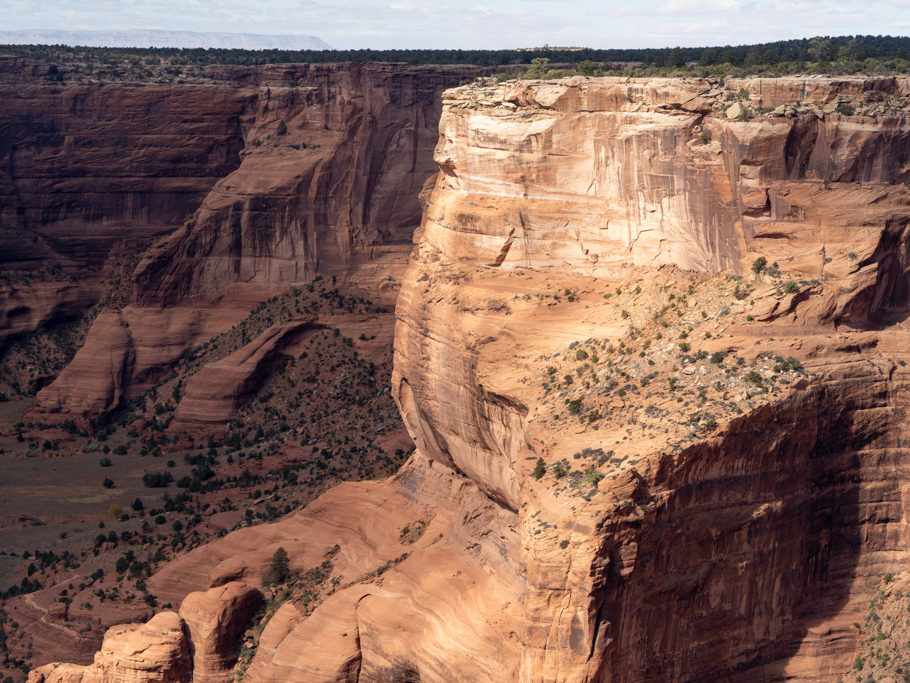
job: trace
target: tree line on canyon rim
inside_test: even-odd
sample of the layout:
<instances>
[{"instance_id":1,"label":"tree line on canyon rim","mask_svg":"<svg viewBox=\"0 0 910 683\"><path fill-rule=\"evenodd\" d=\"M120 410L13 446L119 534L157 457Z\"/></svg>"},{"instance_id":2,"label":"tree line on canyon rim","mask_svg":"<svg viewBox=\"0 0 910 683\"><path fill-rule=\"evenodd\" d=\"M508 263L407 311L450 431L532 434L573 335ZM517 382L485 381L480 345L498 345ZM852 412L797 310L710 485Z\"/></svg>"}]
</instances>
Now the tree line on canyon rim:
<instances>
[{"instance_id":1,"label":"tree line on canyon rim","mask_svg":"<svg viewBox=\"0 0 910 683\"><path fill-rule=\"evenodd\" d=\"M874 36L819 37L734 46L613 49L575 48L537 48L514 50L361 49L357 50L278 50L72 47L60 45L0 45L0 53L36 60L48 64L47 77L61 82L86 76L174 78L208 65L256 65L286 63L389 62L412 64L465 64L486 67L513 76L523 76L530 67L532 76L597 75L604 74L658 76L693 75L702 76L755 74L772 76L798 73L855 74L884 74L910 71L910 37ZM549 60L550 71L533 71L535 62L539 65L541 59Z\"/></svg>"}]
</instances>

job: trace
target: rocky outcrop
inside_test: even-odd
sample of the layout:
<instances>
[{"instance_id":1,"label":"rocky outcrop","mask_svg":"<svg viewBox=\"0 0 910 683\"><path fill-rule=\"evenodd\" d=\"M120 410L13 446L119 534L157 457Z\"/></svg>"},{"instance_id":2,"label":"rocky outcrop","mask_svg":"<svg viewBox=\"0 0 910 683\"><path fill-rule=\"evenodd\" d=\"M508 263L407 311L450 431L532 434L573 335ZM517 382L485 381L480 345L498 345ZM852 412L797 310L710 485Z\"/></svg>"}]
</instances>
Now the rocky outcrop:
<instances>
[{"instance_id":1,"label":"rocky outcrop","mask_svg":"<svg viewBox=\"0 0 910 683\"><path fill-rule=\"evenodd\" d=\"M158 613L146 623L114 626L107 631L102 647L91 665L49 664L31 672L28 683L122 683L144 681L158 681L166 683L214 683L234 680L233 666L237 658L238 638L263 600L257 589L239 582L232 582L205 592L190 593L182 603L179 614L169 611Z\"/></svg>"},{"instance_id":2,"label":"rocky outcrop","mask_svg":"<svg viewBox=\"0 0 910 683\"><path fill-rule=\"evenodd\" d=\"M42 407L52 413L60 413L65 409L68 414L91 415L103 414L119 406L123 397L125 381L131 374L135 360L132 340L120 312L102 312L95 321L74 361L63 370L57 380L44 390L41 395ZM78 387L78 396L65 389Z\"/></svg>"},{"instance_id":3,"label":"rocky outcrop","mask_svg":"<svg viewBox=\"0 0 910 683\"><path fill-rule=\"evenodd\" d=\"M286 548L292 572L305 576L331 552L332 571L326 578L328 593L314 610L297 601L288 601L268 620L245 676L248 680L403 680L418 674L441 680L498 680L515 678L519 643L516 634L502 635L517 620L522 585L517 577L518 541L515 515L495 504L466 478L418 457L390 481L344 484L333 489L304 510L274 524L244 529L171 563L151 580L151 589L167 600L179 600L191 587L215 585L237 578L252 582L260 581L276 548ZM420 531L411 537L401 532L412 527Z\"/></svg>"},{"instance_id":4,"label":"rocky outcrop","mask_svg":"<svg viewBox=\"0 0 910 683\"><path fill-rule=\"evenodd\" d=\"M72 360L49 385L39 392L33 409L33 413L48 419L73 418L84 421L119 408L126 398L134 398L155 384L168 367L187 350L231 326L246 313L246 306L236 304L223 306L158 308L154 309L129 306L119 311L103 311L93 323L83 345Z\"/></svg>"},{"instance_id":5,"label":"rocky outcrop","mask_svg":"<svg viewBox=\"0 0 910 683\"><path fill-rule=\"evenodd\" d=\"M236 412L258 389L259 385L277 359L282 356L282 349L299 337L313 322L314 316L295 318L270 328L248 344L224 358L206 365L187 382L185 395L178 404L174 422L175 428L204 425L223 425L233 418Z\"/></svg>"},{"instance_id":6,"label":"rocky outcrop","mask_svg":"<svg viewBox=\"0 0 910 683\"><path fill-rule=\"evenodd\" d=\"M827 267L826 255L854 250L857 215L844 213L843 206L868 205L862 221L873 211L881 239L864 242L870 250L856 258L873 281L879 278L879 259L872 256L879 241L893 242L902 222L886 225L907 199L902 188L894 186L910 178L907 117L869 121L836 113L819 118L813 111L797 117L761 116L733 122L714 113L731 102L709 82L663 82L577 81L564 84L516 85L476 90L449 91L437 159L441 168L435 199L426 216L424 240L450 257L502 269L560 267L597 276L622 276L630 267L672 264L689 270L745 272L759 252L774 260L802 260L796 268L812 278L848 264ZM849 299L836 298L827 302L835 319L851 316ZM815 254L794 253L795 240L818 246Z\"/></svg>"},{"instance_id":7,"label":"rocky outcrop","mask_svg":"<svg viewBox=\"0 0 910 683\"><path fill-rule=\"evenodd\" d=\"M192 667L181 619L175 612L160 612L145 624L115 626L107 631L102 648L96 655L93 665L82 667L50 664L33 671L29 676L29 683L126 683L132 681L160 681L164 683L180 683L192 679Z\"/></svg>"},{"instance_id":8,"label":"rocky outcrop","mask_svg":"<svg viewBox=\"0 0 910 683\"><path fill-rule=\"evenodd\" d=\"M58 324L77 319L98 300L100 288L96 282L83 282L55 281L14 283L8 282L0 284L0 350L2 350L7 339L13 338L43 327L51 327Z\"/></svg>"},{"instance_id":9,"label":"rocky outcrop","mask_svg":"<svg viewBox=\"0 0 910 683\"><path fill-rule=\"evenodd\" d=\"M848 626L887 561L906 562L900 543L847 540L888 533L859 509L869 505L885 517L901 497L876 466L898 441L906 396L901 330L855 343L809 342L806 331L821 323L906 315L908 190L897 182L907 178L908 118L871 121L841 114L731 119L720 115L726 97L707 83L582 81L464 89L448 93L437 157L442 169L399 303L394 388L409 430L428 457L459 469L520 514L527 581L522 624L522 680L677 680L738 675L825 679L844 671L855 640ZM684 382L680 368L704 373L683 356L665 378L661 355L642 350L652 364L641 369L597 340L656 344L667 328L655 325L674 300L648 293L648 279L668 291L681 277L652 267L673 264L692 271L746 273L758 257L788 272L789 284L752 291L740 321L723 321L740 294L718 301L706 289L688 283L693 317L679 335L702 347L726 324L734 327L706 352L756 354L756 330L744 329L763 295L775 300L764 315L775 322L771 352L812 356L818 386L790 385L776 401L728 421L717 438L700 437L681 447L667 429L646 432L647 415L669 416L680 409L667 390L644 390L652 381ZM630 404L582 375L593 350L567 351L572 341L599 347L600 359L642 393L629 424ZM572 372L557 391L566 403L547 401L568 356ZM852 359L844 350L884 348L866 359ZM577 493L557 481L575 470ZM538 456L545 465L540 478L529 476ZM621 290L634 287L630 299L612 304ZM544 395L527 385L544 380ZM855 477L869 486L847 485Z\"/></svg>"},{"instance_id":10,"label":"rocky outcrop","mask_svg":"<svg viewBox=\"0 0 910 683\"><path fill-rule=\"evenodd\" d=\"M193 661L193 672L192 679L194 683L230 683L235 680L234 667L239 651L239 638L262 602L262 594L251 586L238 582L232 582L208 591L191 593L182 602L178 615L184 622Z\"/></svg>"},{"instance_id":11,"label":"rocky outcrop","mask_svg":"<svg viewBox=\"0 0 910 683\"><path fill-rule=\"evenodd\" d=\"M332 570L306 603L288 599L264 625L245 679L615 681L836 679L846 675L860 642L857 628L884 573L906 570L906 419L910 353L908 248L910 115L855 113L870 87L900 113L904 81L759 84L781 111L758 110L749 83L735 89L704 81L577 79L465 86L446 93L436 160L440 169L398 301L392 390L418 451L390 481L344 484L281 522L240 530L172 562L149 581L152 592L168 601L233 580L259 581L275 548L285 547L302 582L316 566ZM849 99L828 113L826 87Z\"/></svg>"}]
</instances>

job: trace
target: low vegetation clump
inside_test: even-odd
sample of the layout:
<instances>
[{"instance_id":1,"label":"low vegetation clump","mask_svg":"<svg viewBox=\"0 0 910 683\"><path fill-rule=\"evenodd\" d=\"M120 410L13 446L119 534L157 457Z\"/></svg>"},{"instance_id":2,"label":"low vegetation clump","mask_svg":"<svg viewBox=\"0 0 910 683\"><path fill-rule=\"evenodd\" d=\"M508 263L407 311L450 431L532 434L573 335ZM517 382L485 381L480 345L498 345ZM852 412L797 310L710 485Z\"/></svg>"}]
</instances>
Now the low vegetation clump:
<instances>
[{"instance_id":1,"label":"low vegetation clump","mask_svg":"<svg viewBox=\"0 0 910 683\"><path fill-rule=\"evenodd\" d=\"M910 609L910 578L906 573L896 576L886 573L868 603L868 611L862 622L853 623L853 627L859 632L860 642L859 650L853 660L851 674L843 679L862 683L869 681L905 681L910 679L910 656L906 644L910 638L910 629L906 615Z\"/></svg>"},{"instance_id":2,"label":"low vegetation clump","mask_svg":"<svg viewBox=\"0 0 910 683\"><path fill-rule=\"evenodd\" d=\"M731 421L786 394L789 385L811 376L798 358L780 356L759 347L747 354L732 349L724 332L726 327L746 323L744 312L755 304L749 298L753 286L741 277L721 274L690 282L643 282L610 290L600 306L608 317L610 309L626 331L613 338L592 338L571 343L562 353L540 357L541 419L557 428L574 424L602 447L579 451L571 459L549 460L538 458L531 475L560 493L589 497L597 495L601 480L638 466L646 449L675 453L722 430ZM777 265L760 258L753 263L753 275L773 280L764 287L773 286L780 273ZM649 301L648 308L642 308L641 301Z\"/></svg>"},{"instance_id":3,"label":"low vegetation clump","mask_svg":"<svg viewBox=\"0 0 910 683\"><path fill-rule=\"evenodd\" d=\"M273 554L269 567L264 576L264 585L273 585L285 583L290 576L289 559L287 552L283 547L279 547Z\"/></svg>"},{"instance_id":4,"label":"low vegetation clump","mask_svg":"<svg viewBox=\"0 0 910 683\"><path fill-rule=\"evenodd\" d=\"M175 82L187 79L211 79L205 67L214 64L256 65L290 63L391 62L414 64L472 64L507 78L529 72L528 78L551 78L569 75L594 76L609 74L628 76L690 76L759 75L768 76L817 73L838 75L907 73L910 69L910 39L903 37L859 35L832 37L817 37L738 46L598 49L574 47L539 47L516 50L436 50L432 49L282 50L69 47L60 45L5 45L2 50L7 54L39 61L45 66L41 74L48 83L131 81Z\"/></svg>"}]
</instances>

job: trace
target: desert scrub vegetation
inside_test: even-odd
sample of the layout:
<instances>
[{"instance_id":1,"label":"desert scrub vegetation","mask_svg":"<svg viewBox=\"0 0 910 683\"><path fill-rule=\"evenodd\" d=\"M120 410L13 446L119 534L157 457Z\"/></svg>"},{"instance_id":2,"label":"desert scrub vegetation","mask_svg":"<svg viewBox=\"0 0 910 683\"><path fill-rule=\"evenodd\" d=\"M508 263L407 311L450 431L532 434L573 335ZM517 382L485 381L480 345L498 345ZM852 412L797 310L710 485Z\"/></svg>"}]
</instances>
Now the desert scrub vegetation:
<instances>
[{"instance_id":1,"label":"desert scrub vegetation","mask_svg":"<svg viewBox=\"0 0 910 683\"><path fill-rule=\"evenodd\" d=\"M860 682L889 680L898 681L910 681L910 652L906 644L910 638L910 629L907 624L906 615L910 608L910 577L905 573L895 576L886 572L869 600L866 614L862 622L853 624L860 637L860 645L852 663L852 669L845 680Z\"/></svg>"},{"instance_id":2,"label":"desert scrub vegetation","mask_svg":"<svg viewBox=\"0 0 910 683\"><path fill-rule=\"evenodd\" d=\"M355 62L401 62L409 64L474 64L505 79L518 75L529 65L547 73L553 65L558 71L584 75L671 76L779 75L820 73L837 75L905 73L910 70L910 39L903 37L859 35L851 36L806 38L735 46L609 49L544 47L516 50L355 49L351 50L279 50L71 47L59 45L4 45L7 54L37 61L37 76L49 83L132 81L170 83L188 80L211 80L206 66L214 64L244 65Z\"/></svg>"},{"instance_id":3,"label":"desert scrub vegetation","mask_svg":"<svg viewBox=\"0 0 910 683\"><path fill-rule=\"evenodd\" d=\"M102 295L95 304L82 313L49 321L33 331L13 336L0 343L0 392L9 400L33 396L56 376L74 357L83 344L91 324L102 310L121 310L129 301L129 274L137 262L139 257L122 257L109 266L107 275L102 278ZM58 263L46 270L30 271L0 272L0 297L3 297L4 287L21 288L30 286L36 281L56 280L67 281L77 277L72 268L66 269Z\"/></svg>"},{"instance_id":4,"label":"desert scrub vegetation","mask_svg":"<svg viewBox=\"0 0 910 683\"><path fill-rule=\"evenodd\" d=\"M339 584L339 577L331 577L334 569L332 560L342 548L338 544L327 551L320 564L305 571L291 571L288 553L282 548L276 549L265 572L263 587L265 591L265 600L250 620L240 639L240 654L236 669L236 680L242 681L258 649L260 636L271 619L281 606L287 603L293 604L303 615L308 616Z\"/></svg>"},{"instance_id":5,"label":"desert scrub vegetation","mask_svg":"<svg viewBox=\"0 0 910 683\"><path fill-rule=\"evenodd\" d=\"M690 282L639 282L610 290L597 306L624 331L615 336L580 340L570 343L560 352L539 357L540 407L536 419L586 432L602 448L578 452L577 459L538 460L531 475L556 490L586 496L595 495L601 478L612 478L635 465L643 456L639 444L673 453L720 430L731 420L780 397L799 381L810 382L811 376L798 358L781 356L757 347L744 350L731 348L725 329L743 318L730 307L749 308L750 302L731 304L745 284L740 276L718 274ZM775 266L759 261L752 276L776 277Z\"/></svg>"}]
</instances>

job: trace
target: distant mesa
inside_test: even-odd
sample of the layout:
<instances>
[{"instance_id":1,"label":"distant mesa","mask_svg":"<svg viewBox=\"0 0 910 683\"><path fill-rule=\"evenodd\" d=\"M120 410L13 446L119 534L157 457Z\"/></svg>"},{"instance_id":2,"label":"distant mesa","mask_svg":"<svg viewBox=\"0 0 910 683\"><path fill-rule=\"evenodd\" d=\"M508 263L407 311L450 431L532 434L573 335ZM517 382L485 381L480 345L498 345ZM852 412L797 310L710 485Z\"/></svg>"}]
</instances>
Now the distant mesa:
<instances>
[{"instance_id":1,"label":"distant mesa","mask_svg":"<svg viewBox=\"0 0 910 683\"><path fill-rule=\"evenodd\" d=\"M279 35L239 33L226 33L156 30L115 30L93 31L31 30L0 31L0 44L61 44L74 46L139 48L154 47L190 48L263 49L298 50L328 50L332 47L316 36L283 34Z\"/></svg>"}]
</instances>

